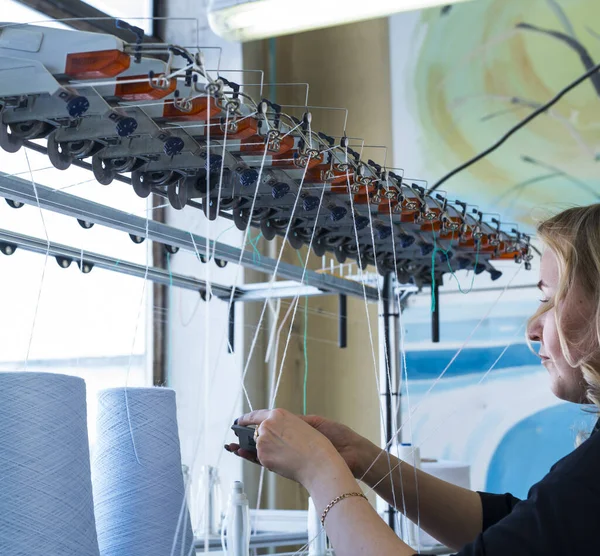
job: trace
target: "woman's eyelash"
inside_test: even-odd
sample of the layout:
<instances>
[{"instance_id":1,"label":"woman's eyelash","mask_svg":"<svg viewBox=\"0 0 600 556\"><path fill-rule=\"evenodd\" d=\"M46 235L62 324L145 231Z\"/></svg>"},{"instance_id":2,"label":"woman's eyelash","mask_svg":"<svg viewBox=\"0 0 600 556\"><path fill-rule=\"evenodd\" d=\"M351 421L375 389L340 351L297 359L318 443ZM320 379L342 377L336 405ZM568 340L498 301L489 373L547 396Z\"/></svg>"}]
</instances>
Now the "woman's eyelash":
<instances>
[{"instance_id":1,"label":"woman's eyelash","mask_svg":"<svg viewBox=\"0 0 600 556\"><path fill-rule=\"evenodd\" d=\"M539 301L542 303L547 303L551 300L547 299L540 299Z\"/></svg>"}]
</instances>

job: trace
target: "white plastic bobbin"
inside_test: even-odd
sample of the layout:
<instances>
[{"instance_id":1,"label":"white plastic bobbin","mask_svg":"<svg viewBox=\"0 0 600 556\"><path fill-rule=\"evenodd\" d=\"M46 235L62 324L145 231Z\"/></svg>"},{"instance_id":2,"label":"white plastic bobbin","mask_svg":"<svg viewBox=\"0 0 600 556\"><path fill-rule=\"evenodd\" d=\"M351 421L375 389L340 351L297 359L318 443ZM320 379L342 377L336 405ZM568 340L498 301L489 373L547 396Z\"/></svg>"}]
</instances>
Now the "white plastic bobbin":
<instances>
[{"instance_id":1,"label":"white plastic bobbin","mask_svg":"<svg viewBox=\"0 0 600 556\"><path fill-rule=\"evenodd\" d=\"M227 514L225 522L226 526L222 531L222 545L226 556L249 556L250 535L249 514L249 506L247 497L244 491L243 482L235 481L232 486L229 498Z\"/></svg>"},{"instance_id":2,"label":"white plastic bobbin","mask_svg":"<svg viewBox=\"0 0 600 556\"><path fill-rule=\"evenodd\" d=\"M392 454L395 455L404 462L418 469L421 469L421 464L420 449L408 443L404 443L397 447L395 445L392 450ZM406 517L402 515L401 518L401 536L402 540L414 548L415 547L420 548L420 532L416 524Z\"/></svg>"},{"instance_id":3,"label":"white plastic bobbin","mask_svg":"<svg viewBox=\"0 0 600 556\"><path fill-rule=\"evenodd\" d=\"M327 552L327 538L326 533L321 524L320 520L320 516L317 512L312 498L309 497L308 502L308 552L309 556L326 556Z\"/></svg>"}]
</instances>

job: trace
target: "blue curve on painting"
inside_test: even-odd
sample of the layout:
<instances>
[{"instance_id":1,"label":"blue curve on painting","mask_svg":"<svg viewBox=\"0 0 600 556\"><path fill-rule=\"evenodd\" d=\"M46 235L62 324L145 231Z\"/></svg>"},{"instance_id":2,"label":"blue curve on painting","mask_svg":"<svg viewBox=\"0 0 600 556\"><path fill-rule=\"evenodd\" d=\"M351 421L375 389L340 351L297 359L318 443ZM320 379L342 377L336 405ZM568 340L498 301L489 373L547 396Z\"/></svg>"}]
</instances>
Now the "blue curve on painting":
<instances>
[{"instance_id":1,"label":"blue curve on painting","mask_svg":"<svg viewBox=\"0 0 600 556\"><path fill-rule=\"evenodd\" d=\"M487 492L502 493L509 492L519 498L526 498L530 487L545 476L553 464L573 450L575 446L576 434L581 431L588 432L592 427L596 417L584 413L579 405L568 403L562 403L533 414L512 427L504 436L493 455L488 469L486 487Z\"/></svg>"},{"instance_id":2,"label":"blue curve on painting","mask_svg":"<svg viewBox=\"0 0 600 556\"><path fill-rule=\"evenodd\" d=\"M408 376L409 380L426 380L435 379L444 369L456 354L456 349L407 351L406 355ZM464 349L445 374L446 378L482 373L486 372L504 350L504 346L473 348ZM531 352L527 344L513 344L506 351L495 367L496 370L531 365L539 365L539 358Z\"/></svg>"}]
</instances>

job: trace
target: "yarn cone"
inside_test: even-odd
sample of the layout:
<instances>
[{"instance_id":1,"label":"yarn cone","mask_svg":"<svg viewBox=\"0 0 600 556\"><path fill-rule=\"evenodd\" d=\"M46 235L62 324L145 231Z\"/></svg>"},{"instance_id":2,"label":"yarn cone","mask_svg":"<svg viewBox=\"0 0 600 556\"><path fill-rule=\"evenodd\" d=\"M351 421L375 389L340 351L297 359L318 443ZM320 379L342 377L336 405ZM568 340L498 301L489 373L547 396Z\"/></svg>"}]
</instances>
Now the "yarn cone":
<instances>
[{"instance_id":1,"label":"yarn cone","mask_svg":"<svg viewBox=\"0 0 600 556\"><path fill-rule=\"evenodd\" d=\"M87 421L86 393L85 382L79 378L59 374L24 372L0 373L0 554L8 556L99 556L99 551L94 516Z\"/></svg>"},{"instance_id":2,"label":"yarn cone","mask_svg":"<svg viewBox=\"0 0 600 556\"><path fill-rule=\"evenodd\" d=\"M162 388L118 388L100 391L97 426L97 445L92 467L97 528L101 556L189 556L194 551L192 530L186 503L176 413L176 399L174 390Z\"/></svg>"}]
</instances>

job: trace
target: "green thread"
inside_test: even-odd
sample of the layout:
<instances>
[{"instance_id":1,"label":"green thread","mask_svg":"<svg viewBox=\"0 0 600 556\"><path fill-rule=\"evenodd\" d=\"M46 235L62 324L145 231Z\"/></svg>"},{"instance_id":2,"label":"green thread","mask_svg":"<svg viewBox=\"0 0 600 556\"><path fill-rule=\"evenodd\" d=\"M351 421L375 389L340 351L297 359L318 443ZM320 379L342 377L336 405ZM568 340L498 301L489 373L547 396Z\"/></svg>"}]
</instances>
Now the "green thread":
<instances>
[{"instance_id":1,"label":"green thread","mask_svg":"<svg viewBox=\"0 0 600 556\"><path fill-rule=\"evenodd\" d=\"M449 243L448 251L438 247L435 230L432 222L432 232L434 248L432 252L431 275L431 312L434 312L436 307L436 303L434 290L436 282L435 273L435 257L438 252L443 253L446 257L446 262L452 277L456 282L460 293L465 294L465 295L471 292L474 286L475 272L475 268L478 266L481 242L479 241L476 242L477 246L474 267L470 286L467 291L463 291L459 280L456 275L454 270L451 265L449 256L447 256L454 240L454 231Z\"/></svg>"},{"instance_id":2,"label":"green thread","mask_svg":"<svg viewBox=\"0 0 600 556\"><path fill-rule=\"evenodd\" d=\"M308 373L308 356L307 345L308 323L308 296L305 296L304 319L304 336L303 340L304 360L305 367L304 370L303 401L303 414L306 415L307 413L307 395ZM296 251L301 264L304 265L304 262L301 257L299 252Z\"/></svg>"},{"instance_id":3,"label":"green thread","mask_svg":"<svg viewBox=\"0 0 600 556\"><path fill-rule=\"evenodd\" d=\"M457 284L459 291L463 294L467 294L471 292L474 286L475 270L478 264L479 258L480 243L481 242L477 241L477 247L475 260L473 272L470 286L467 291L463 291L461 285L452 268L451 268L449 260L447 260L452 276L455 280Z\"/></svg>"},{"instance_id":4,"label":"green thread","mask_svg":"<svg viewBox=\"0 0 600 556\"><path fill-rule=\"evenodd\" d=\"M261 257L261 256L260 252L257 247L258 242L261 238L262 236L262 232L260 232L257 237L253 239L253 238L249 237L247 241L247 245L248 243L252 246L253 250L253 262L256 262L256 258L260 263Z\"/></svg>"},{"instance_id":5,"label":"green thread","mask_svg":"<svg viewBox=\"0 0 600 556\"><path fill-rule=\"evenodd\" d=\"M436 308L435 289L436 280L435 275L435 257L438 249L437 244L435 230L432 222L432 229L434 248L432 252L431 273L431 312L434 313Z\"/></svg>"},{"instance_id":6,"label":"green thread","mask_svg":"<svg viewBox=\"0 0 600 556\"><path fill-rule=\"evenodd\" d=\"M226 233L232 229L235 228L235 225L232 225L232 226L226 229L220 233L214 241L215 245L221 237Z\"/></svg>"},{"instance_id":7,"label":"green thread","mask_svg":"<svg viewBox=\"0 0 600 556\"><path fill-rule=\"evenodd\" d=\"M211 247L214 255L216 249L216 245L221 237L226 233L236 227L233 225L228 228L224 230L213 240L209 240L209 247L208 252L205 257L207 261L211 260ZM196 258L201 261L201 255L196 251Z\"/></svg>"}]
</instances>

